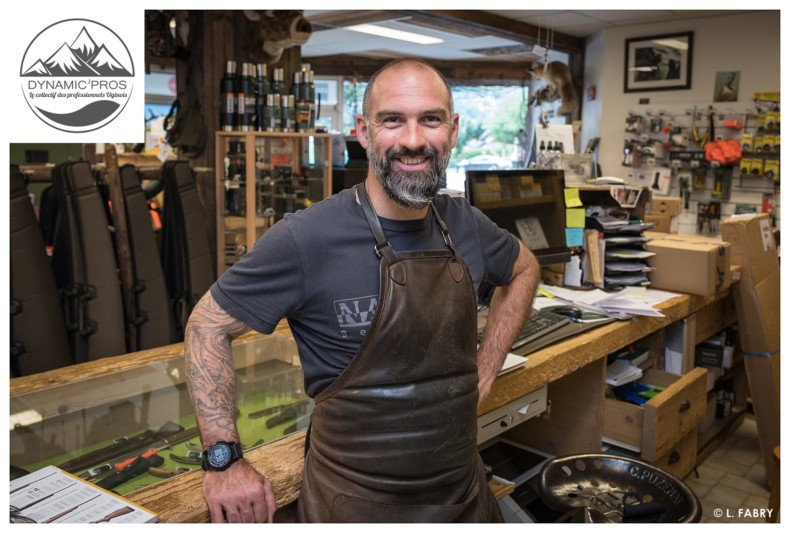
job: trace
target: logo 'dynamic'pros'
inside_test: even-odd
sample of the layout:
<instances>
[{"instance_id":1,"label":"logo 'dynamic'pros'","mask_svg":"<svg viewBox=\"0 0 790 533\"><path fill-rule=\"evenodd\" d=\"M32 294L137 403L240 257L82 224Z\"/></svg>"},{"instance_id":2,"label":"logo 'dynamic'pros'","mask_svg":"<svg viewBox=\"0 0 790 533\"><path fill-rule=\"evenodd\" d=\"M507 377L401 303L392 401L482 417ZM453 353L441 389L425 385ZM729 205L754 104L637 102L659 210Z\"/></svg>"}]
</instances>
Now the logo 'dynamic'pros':
<instances>
[{"instance_id":1,"label":"logo 'dynamic'pros'","mask_svg":"<svg viewBox=\"0 0 790 533\"><path fill-rule=\"evenodd\" d=\"M107 125L121 113L128 102L132 92L134 77L134 67L132 58L124 42L109 28L99 23L84 19L68 19L51 25L39 33L29 45L23 57L20 72L23 94L32 111L43 121L52 127L62 131L77 133L92 131Z\"/></svg>"}]
</instances>

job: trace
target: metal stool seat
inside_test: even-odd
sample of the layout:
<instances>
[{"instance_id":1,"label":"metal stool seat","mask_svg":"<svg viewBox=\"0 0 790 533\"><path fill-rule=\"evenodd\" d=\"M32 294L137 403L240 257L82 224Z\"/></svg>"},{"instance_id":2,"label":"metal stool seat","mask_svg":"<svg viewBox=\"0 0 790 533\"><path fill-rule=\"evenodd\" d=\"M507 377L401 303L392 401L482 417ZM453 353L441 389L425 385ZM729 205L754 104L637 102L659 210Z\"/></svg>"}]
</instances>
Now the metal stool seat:
<instances>
[{"instance_id":1,"label":"metal stool seat","mask_svg":"<svg viewBox=\"0 0 790 533\"><path fill-rule=\"evenodd\" d=\"M638 460L614 455L600 454L580 454L557 457L548 461L541 470L538 483L540 497L547 506L558 511L571 511L575 509L584 509L584 522L620 523L625 522L674 522L683 523L700 522L702 508L699 500L690 488L676 477L648 463Z\"/></svg>"}]
</instances>

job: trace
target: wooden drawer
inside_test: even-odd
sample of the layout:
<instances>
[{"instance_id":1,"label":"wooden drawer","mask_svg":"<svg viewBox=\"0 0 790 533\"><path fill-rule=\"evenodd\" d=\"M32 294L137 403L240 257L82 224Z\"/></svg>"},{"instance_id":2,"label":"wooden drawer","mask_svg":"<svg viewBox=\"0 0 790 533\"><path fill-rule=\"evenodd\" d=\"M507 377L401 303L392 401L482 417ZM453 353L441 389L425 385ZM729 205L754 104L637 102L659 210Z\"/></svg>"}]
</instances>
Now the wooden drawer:
<instances>
[{"instance_id":1,"label":"wooden drawer","mask_svg":"<svg viewBox=\"0 0 790 533\"><path fill-rule=\"evenodd\" d=\"M642 458L648 461L653 461L669 452L671 448L692 430L696 431L698 423L705 417L706 405L707 371L703 368L695 368L686 374L681 376L656 369L648 369L640 381L645 384L662 387L666 389L642 406L607 398L604 399L604 413L603 436L604 441L640 452Z\"/></svg>"},{"instance_id":2,"label":"wooden drawer","mask_svg":"<svg viewBox=\"0 0 790 533\"><path fill-rule=\"evenodd\" d=\"M655 460L650 462L657 467L665 471L674 475L680 479L684 479L693 469L696 463L698 443L698 431L692 430L673 445L669 449L666 453Z\"/></svg>"}]
</instances>

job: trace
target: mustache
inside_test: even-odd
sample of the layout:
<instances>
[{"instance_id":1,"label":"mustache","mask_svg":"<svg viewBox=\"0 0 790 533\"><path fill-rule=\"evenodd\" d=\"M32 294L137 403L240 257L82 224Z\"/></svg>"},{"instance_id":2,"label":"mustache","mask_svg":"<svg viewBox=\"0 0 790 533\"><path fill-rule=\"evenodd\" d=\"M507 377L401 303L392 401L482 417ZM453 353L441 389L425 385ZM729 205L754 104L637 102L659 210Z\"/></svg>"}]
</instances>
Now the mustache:
<instances>
[{"instance_id":1,"label":"mustache","mask_svg":"<svg viewBox=\"0 0 790 533\"><path fill-rule=\"evenodd\" d=\"M389 162L396 158L403 157L436 157L439 151L431 147L425 147L417 150L413 150L406 148L394 148L386 152L386 157Z\"/></svg>"}]
</instances>

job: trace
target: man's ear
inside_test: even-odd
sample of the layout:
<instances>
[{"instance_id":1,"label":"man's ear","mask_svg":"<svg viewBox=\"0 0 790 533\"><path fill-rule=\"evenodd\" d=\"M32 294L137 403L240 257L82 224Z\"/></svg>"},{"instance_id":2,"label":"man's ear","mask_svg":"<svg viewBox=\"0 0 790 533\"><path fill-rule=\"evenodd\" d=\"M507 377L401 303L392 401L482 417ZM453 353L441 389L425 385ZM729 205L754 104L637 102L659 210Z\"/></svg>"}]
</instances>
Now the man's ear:
<instances>
[{"instance_id":1,"label":"man's ear","mask_svg":"<svg viewBox=\"0 0 790 533\"><path fill-rule=\"evenodd\" d=\"M356 114L356 126L357 138L363 148L367 150L369 143L369 137L366 122L362 114Z\"/></svg>"},{"instance_id":2,"label":"man's ear","mask_svg":"<svg viewBox=\"0 0 790 533\"><path fill-rule=\"evenodd\" d=\"M457 138L459 133L459 114L454 112L452 119L451 142L451 148L455 148L457 142Z\"/></svg>"}]
</instances>

